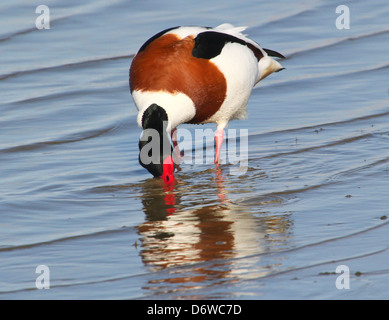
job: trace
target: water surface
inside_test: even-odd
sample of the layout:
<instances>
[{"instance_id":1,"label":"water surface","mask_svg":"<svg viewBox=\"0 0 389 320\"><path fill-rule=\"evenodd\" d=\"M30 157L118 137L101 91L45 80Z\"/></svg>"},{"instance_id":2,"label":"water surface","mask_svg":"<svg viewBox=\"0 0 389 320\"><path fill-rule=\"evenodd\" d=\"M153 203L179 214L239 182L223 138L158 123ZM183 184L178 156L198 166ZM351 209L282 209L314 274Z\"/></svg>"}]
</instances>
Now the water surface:
<instances>
[{"instance_id":1,"label":"water surface","mask_svg":"<svg viewBox=\"0 0 389 320\"><path fill-rule=\"evenodd\" d=\"M382 0L369 2L345 1L351 10L350 29L338 30L335 25L336 5L327 1L225 1L216 3L171 1L49 1L51 20L50 30L37 30L35 25L37 1L17 1L1 3L0 69L0 299L375 299L388 298L389 272L389 199L389 115L388 92L389 6ZM178 184L169 189L138 165L138 142L140 131L136 123L136 110L128 90L128 70L134 55L145 40L162 29L178 25L198 25L215 26L225 22L248 26L247 33L264 47L279 51L287 57L282 63L287 69L266 79L254 89L248 105L248 120L231 122L229 128L238 131L248 129L248 164L240 175L232 174L238 165L228 162L217 168L211 163L193 164L186 157L177 176ZM47 265L50 270L50 290L38 290L35 285L37 265ZM338 265L347 265L350 271L350 290L338 290L335 285ZM193 139L193 151L203 149L203 142ZM182 128L194 133L199 127L187 125ZM212 124L201 128L216 129Z\"/></svg>"}]
</instances>

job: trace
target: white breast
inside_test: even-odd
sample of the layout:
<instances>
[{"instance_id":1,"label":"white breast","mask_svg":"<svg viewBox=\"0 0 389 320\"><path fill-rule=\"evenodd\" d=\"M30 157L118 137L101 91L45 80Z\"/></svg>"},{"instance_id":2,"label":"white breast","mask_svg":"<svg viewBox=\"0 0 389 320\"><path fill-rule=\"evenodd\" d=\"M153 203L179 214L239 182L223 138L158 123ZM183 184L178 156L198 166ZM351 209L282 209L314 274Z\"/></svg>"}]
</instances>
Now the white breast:
<instances>
[{"instance_id":1,"label":"white breast","mask_svg":"<svg viewBox=\"0 0 389 320\"><path fill-rule=\"evenodd\" d=\"M249 48L238 43L227 43L224 47L220 55L210 60L214 63L225 76L227 84L227 90L226 97L218 112L217 112L206 122L216 122L218 126L226 126L229 120L236 119L243 119L246 115L246 106L253 87L259 78L258 62L252 51Z\"/></svg>"},{"instance_id":2,"label":"white breast","mask_svg":"<svg viewBox=\"0 0 389 320\"><path fill-rule=\"evenodd\" d=\"M157 104L165 110L168 116L168 122L167 131L169 132L180 124L189 121L195 116L196 112L193 101L186 95L182 93L171 93L163 91L159 91L155 92L149 91L133 90L132 96L139 111L137 119L138 126L142 127L142 119L144 111L153 103Z\"/></svg>"}]
</instances>

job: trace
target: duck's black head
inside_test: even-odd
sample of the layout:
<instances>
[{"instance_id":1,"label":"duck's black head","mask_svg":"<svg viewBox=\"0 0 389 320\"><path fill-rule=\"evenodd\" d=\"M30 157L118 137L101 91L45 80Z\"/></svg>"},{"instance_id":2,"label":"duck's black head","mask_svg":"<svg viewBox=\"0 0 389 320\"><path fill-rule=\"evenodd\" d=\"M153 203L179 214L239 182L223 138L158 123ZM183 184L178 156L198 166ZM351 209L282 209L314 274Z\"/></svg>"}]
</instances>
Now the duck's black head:
<instances>
[{"instance_id":1,"label":"duck's black head","mask_svg":"<svg viewBox=\"0 0 389 320\"><path fill-rule=\"evenodd\" d=\"M169 136L166 130L168 122L168 117L166 112L163 108L156 104L151 104L145 111L142 117L142 124L143 132L139 142L139 163L155 177L162 177L166 184L171 184L174 180L174 165L172 155L173 150L170 141Z\"/></svg>"}]
</instances>

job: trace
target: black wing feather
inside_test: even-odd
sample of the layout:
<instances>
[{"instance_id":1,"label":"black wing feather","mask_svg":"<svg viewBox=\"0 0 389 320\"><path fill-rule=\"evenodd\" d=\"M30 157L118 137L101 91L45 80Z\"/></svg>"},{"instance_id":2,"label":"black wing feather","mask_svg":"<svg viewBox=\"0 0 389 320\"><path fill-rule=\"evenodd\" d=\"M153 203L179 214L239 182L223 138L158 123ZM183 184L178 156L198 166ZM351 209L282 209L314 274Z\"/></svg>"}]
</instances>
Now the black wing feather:
<instances>
[{"instance_id":1,"label":"black wing feather","mask_svg":"<svg viewBox=\"0 0 389 320\"><path fill-rule=\"evenodd\" d=\"M153 41L157 39L169 31L180 27L178 26L174 27L172 27L164 30L160 32L153 36L144 43L139 50L138 53L144 51L148 45L150 45Z\"/></svg>"},{"instance_id":2,"label":"black wing feather","mask_svg":"<svg viewBox=\"0 0 389 320\"><path fill-rule=\"evenodd\" d=\"M280 58L285 59L285 56L284 56L278 52L277 52L273 50L263 48L263 49L268 55L272 57L276 57Z\"/></svg>"},{"instance_id":3,"label":"black wing feather","mask_svg":"<svg viewBox=\"0 0 389 320\"><path fill-rule=\"evenodd\" d=\"M238 43L242 45L246 46L253 51L258 60L263 56L260 50L251 44L243 40L232 35L219 32L211 31L207 31L201 33L197 35L195 39L195 43L194 47L192 51L192 55L197 58L207 59L211 59L219 55L226 43Z\"/></svg>"}]
</instances>

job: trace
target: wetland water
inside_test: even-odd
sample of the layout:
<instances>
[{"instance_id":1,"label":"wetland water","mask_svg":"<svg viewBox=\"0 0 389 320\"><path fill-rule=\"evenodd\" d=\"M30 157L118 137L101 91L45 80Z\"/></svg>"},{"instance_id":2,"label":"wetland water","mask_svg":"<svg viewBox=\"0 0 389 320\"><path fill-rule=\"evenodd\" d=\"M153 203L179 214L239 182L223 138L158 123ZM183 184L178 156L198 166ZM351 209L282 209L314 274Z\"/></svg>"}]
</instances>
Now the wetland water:
<instances>
[{"instance_id":1,"label":"wetland water","mask_svg":"<svg viewBox=\"0 0 389 320\"><path fill-rule=\"evenodd\" d=\"M389 298L389 81L389 7L386 1L343 1L350 9L350 29L338 30L335 25L337 4L329 1L221 1L217 2L145 1L47 1L51 17L50 30L37 30L35 9L42 2L17 0L1 2L0 62L0 299L378 299ZM175 187L166 188L138 164L138 140L141 132L136 123L137 112L129 93L128 71L132 58L144 41L162 29L179 25L218 25L225 22L248 26L246 33L264 47L279 51L287 57L282 63L286 70L266 78L254 89L248 105L249 119L230 123L229 128L248 132L248 169L241 175L230 174L234 164L226 163L217 169L211 163L182 163ZM335 285L338 265L346 265L350 271L350 290L338 290ZM46 265L50 271L50 290L37 290L37 265ZM182 126L191 133L200 128L215 130L215 125L197 126ZM193 151L203 148L202 141L194 141Z\"/></svg>"}]
</instances>

